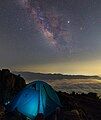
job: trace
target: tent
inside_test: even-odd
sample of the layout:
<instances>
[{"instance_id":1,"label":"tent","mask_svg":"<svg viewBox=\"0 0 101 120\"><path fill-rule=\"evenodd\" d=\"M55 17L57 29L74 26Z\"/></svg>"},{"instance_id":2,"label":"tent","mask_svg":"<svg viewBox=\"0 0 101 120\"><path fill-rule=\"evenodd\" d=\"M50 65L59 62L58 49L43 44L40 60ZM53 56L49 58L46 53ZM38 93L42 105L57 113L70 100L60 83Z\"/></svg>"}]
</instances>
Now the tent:
<instances>
[{"instance_id":1,"label":"tent","mask_svg":"<svg viewBox=\"0 0 101 120\"><path fill-rule=\"evenodd\" d=\"M61 107L61 104L59 99L56 93L51 86L46 83L42 81L35 81L31 83L26 86L23 90L19 92L17 96L14 98L10 104L12 110L14 111L15 109L24 115L32 119L34 119L37 115L38 113L42 113L45 117L49 115L56 110L57 107Z\"/></svg>"}]
</instances>

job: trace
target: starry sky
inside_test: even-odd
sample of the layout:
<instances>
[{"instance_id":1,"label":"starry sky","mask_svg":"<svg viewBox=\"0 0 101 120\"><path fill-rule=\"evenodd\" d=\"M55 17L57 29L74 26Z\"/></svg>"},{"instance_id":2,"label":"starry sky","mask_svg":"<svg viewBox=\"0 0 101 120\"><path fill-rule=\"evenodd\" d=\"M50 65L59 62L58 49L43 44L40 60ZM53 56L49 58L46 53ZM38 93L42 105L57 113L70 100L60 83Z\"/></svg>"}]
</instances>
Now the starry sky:
<instances>
[{"instance_id":1,"label":"starry sky","mask_svg":"<svg viewBox=\"0 0 101 120\"><path fill-rule=\"evenodd\" d=\"M101 74L101 0L8 0L2 0L0 3L0 68L8 68L14 71L27 71L51 73L57 73L80 74Z\"/></svg>"}]
</instances>

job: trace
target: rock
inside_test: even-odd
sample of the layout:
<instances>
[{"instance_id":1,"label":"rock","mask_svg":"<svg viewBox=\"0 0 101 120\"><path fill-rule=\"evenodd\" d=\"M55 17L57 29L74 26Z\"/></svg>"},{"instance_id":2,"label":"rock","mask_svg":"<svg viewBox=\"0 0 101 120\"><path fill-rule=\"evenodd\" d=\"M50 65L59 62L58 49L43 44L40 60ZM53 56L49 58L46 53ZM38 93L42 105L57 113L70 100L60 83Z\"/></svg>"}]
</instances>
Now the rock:
<instances>
[{"instance_id":1,"label":"rock","mask_svg":"<svg viewBox=\"0 0 101 120\"><path fill-rule=\"evenodd\" d=\"M5 110L3 105L1 103L0 105L0 120L5 118Z\"/></svg>"},{"instance_id":2,"label":"rock","mask_svg":"<svg viewBox=\"0 0 101 120\"><path fill-rule=\"evenodd\" d=\"M18 92L19 91L26 85L25 80L21 77L17 75L12 74L10 71L11 70L5 69L1 69L3 70L0 70L0 120L1 120L1 118L4 119L5 111L5 105L9 103L9 102Z\"/></svg>"},{"instance_id":3,"label":"rock","mask_svg":"<svg viewBox=\"0 0 101 120\"><path fill-rule=\"evenodd\" d=\"M0 102L4 104L10 100L13 98L11 97L14 97L16 93L20 90L26 85L25 80L21 77L17 75L12 74L8 69L4 69L0 71L0 94L1 98L0 96Z\"/></svg>"},{"instance_id":4,"label":"rock","mask_svg":"<svg viewBox=\"0 0 101 120\"><path fill-rule=\"evenodd\" d=\"M74 94L69 94L65 92L57 92L58 95L63 106L63 109L62 107L64 114L63 112L64 120L101 120L101 99L99 98L98 98L96 93L80 94L72 93Z\"/></svg>"}]
</instances>

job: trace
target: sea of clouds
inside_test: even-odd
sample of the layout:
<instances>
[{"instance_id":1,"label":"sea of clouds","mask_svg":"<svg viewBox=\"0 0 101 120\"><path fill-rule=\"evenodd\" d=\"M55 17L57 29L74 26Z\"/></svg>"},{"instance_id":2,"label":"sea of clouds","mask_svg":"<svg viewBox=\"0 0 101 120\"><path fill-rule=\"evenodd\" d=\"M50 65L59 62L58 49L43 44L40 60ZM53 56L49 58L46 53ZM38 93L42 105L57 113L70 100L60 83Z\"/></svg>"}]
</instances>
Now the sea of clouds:
<instances>
[{"instance_id":1,"label":"sea of clouds","mask_svg":"<svg viewBox=\"0 0 101 120\"><path fill-rule=\"evenodd\" d=\"M91 92L98 93L98 97L99 95L101 98L101 80L93 79L64 79L60 80L43 80L52 86L55 90L60 91L71 93L74 91L74 92L79 93L86 93Z\"/></svg>"}]
</instances>

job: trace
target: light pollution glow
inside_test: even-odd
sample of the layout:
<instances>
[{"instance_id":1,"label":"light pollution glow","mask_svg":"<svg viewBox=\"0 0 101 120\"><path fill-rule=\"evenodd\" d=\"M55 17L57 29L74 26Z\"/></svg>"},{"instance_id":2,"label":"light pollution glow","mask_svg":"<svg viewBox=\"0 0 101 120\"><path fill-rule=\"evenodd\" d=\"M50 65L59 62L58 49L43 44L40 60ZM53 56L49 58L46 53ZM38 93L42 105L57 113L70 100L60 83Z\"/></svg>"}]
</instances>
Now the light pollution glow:
<instances>
[{"instance_id":1,"label":"light pollution glow","mask_svg":"<svg viewBox=\"0 0 101 120\"><path fill-rule=\"evenodd\" d=\"M18 66L20 67L16 68L17 71L27 71L34 72L49 73L55 73L70 74L78 74L93 75L101 75L101 61L94 61L78 62L74 61L76 62L70 62L52 63L48 64L36 65Z\"/></svg>"}]
</instances>

